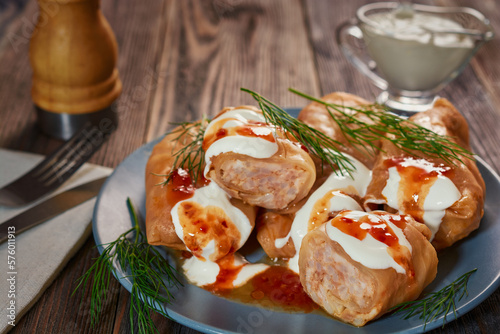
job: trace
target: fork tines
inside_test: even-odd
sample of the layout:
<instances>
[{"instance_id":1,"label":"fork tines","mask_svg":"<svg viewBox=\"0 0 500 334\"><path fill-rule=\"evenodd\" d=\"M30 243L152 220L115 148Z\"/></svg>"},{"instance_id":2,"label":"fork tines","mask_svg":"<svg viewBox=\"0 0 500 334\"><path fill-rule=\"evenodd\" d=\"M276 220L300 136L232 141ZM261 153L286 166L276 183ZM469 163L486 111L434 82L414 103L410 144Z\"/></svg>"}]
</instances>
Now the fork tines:
<instances>
[{"instance_id":1,"label":"fork tines","mask_svg":"<svg viewBox=\"0 0 500 334\"><path fill-rule=\"evenodd\" d=\"M99 148L106 138L105 134L89 122L77 133L54 152L24 175L4 187L0 191L0 205L13 206L18 206L26 204L55 189L64 182Z\"/></svg>"}]
</instances>

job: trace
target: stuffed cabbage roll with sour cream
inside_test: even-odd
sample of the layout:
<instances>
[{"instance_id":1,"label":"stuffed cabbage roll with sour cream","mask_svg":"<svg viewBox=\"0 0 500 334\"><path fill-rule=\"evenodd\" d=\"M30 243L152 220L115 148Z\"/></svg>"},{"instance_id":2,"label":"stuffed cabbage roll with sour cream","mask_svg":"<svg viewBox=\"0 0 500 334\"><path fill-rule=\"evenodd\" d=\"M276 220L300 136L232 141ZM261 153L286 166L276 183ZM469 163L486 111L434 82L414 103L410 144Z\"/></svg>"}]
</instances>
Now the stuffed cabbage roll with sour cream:
<instances>
[{"instance_id":1,"label":"stuffed cabbage roll with sour cream","mask_svg":"<svg viewBox=\"0 0 500 334\"><path fill-rule=\"evenodd\" d=\"M347 323L357 326L363 326L368 322L381 316L392 307L400 303L416 299L427 285L436 277L438 261L436 251L429 242L430 232L426 226L416 222L410 215L395 215L380 211L369 213L361 211L343 211L334 218L306 235L303 239L299 257L300 279L306 293L329 314Z\"/></svg>"},{"instance_id":2,"label":"stuffed cabbage roll with sour cream","mask_svg":"<svg viewBox=\"0 0 500 334\"><path fill-rule=\"evenodd\" d=\"M369 168L372 168L377 154L378 150L368 147L358 147L350 143L346 138L336 122L332 118L325 106L316 102L312 102L303 109L298 115L298 119L310 126L322 132L343 145L339 149L360 161ZM342 106L356 108L361 108L374 104L358 96L352 94L341 92L334 92L322 97L321 100ZM354 115L362 121L371 124L372 122L369 118L362 114L356 113L356 111L346 108L342 109L345 113ZM339 110L329 109L334 115L340 115ZM379 141L372 143L376 146L380 146ZM352 127L355 125L349 125Z\"/></svg>"},{"instance_id":3,"label":"stuffed cabbage roll with sour cream","mask_svg":"<svg viewBox=\"0 0 500 334\"><path fill-rule=\"evenodd\" d=\"M190 133L179 138L179 132L174 131L169 134L154 147L146 167L146 226L148 242L153 245L163 245L174 249L189 250L198 259L215 261L229 254L233 253L243 245L248 238L255 224L256 209L240 200L230 198L216 183L199 181L194 185L187 170L180 168L174 171L170 182L166 185L160 184L171 171L175 159L174 154L191 142L194 135L200 128L191 128Z\"/></svg>"},{"instance_id":4,"label":"stuffed cabbage roll with sour cream","mask_svg":"<svg viewBox=\"0 0 500 334\"><path fill-rule=\"evenodd\" d=\"M211 121L205 132L203 147L207 164L205 170L205 176L209 179L214 181L232 197L242 200L252 205L270 209L282 209L299 201L307 195L315 180L315 166L309 155L303 147L280 129L265 123L265 118L258 109L248 106L234 108L226 108L216 117Z\"/></svg>"},{"instance_id":5,"label":"stuffed cabbage roll with sour cream","mask_svg":"<svg viewBox=\"0 0 500 334\"><path fill-rule=\"evenodd\" d=\"M468 235L478 227L483 212L485 185L474 161L464 157L453 164L447 163L440 159L422 156L421 152L410 154L399 149L388 141L383 141L382 148L383 152L378 156L373 172L374 177L368 189L364 204L365 208L370 209L383 208L387 211L397 212L411 215L418 221L427 225L432 233L431 239L432 243L438 250L449 246ZM464 148L469 149L468 125L462 115L446 99L438 99L432 109L412 116L410 120L441 135L447 135L455 142Z\"/></svg>"},{"instance_id":6,"label":"stuffed cabbage roll with sour cream","mask_svg":"<svg viewBox=\"0 0 500 334\"><path fill-rule=\"evenodd\" d=\"M265 252L271 257L289 258L288 267L299 274L298 262L299 258L299 252L303 238L308 232L317 228L343 210L362 210L361 199L365 194L368 185L371 179L371 171L359 161L350 157L352 164L357 168L349 174L345 173L331 173L310 195L307 200L293 216L281 214L277 216L275 212L259 217L257 232L257 238Z\"/></svg>"}]
</instances>

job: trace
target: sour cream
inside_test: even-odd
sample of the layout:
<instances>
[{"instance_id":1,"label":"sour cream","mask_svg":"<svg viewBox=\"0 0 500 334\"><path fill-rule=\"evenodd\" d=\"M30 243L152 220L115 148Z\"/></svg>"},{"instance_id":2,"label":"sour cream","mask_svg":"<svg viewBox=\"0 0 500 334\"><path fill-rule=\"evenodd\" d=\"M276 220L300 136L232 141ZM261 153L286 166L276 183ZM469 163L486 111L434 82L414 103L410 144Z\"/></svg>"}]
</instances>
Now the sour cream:
<instances>
[{"instance_id":1,"label":"sour cream","mask_svg":"<svg viewBox=\"0 0 500 334\"><path fill-rule=\"evenodd\" d=\"M380 212L377 214L360 211L343 211L333 219L324 225L325 232L331 240L336 241L353 260L360 263L368 268L377 269L382 269L393 268L397 273L406 274L408 268L405 268L410 261L412 249L411 245L404 234L402 228L396 225L405 226L407 217Z\"/></svg>"},{"instance_id":2,"label":"sour cream","mask_svg":"<svg viewBox=\"0 0 500 334\"><path fill-rule=\"evenodd\" d=\"M264 116L257 111L240 107L225 112L210 122L205 132L203 145L205 152L205 156L206 166L204 172L206 178L211 167L211 158L222 153L232 152L260 159L272 157L278 150L278 145L275 138L275 131L274 127L267 125Z\"/></svg>"},{"instance_id":3,"label":"sour cream","mask_svg":"<svg viewBox=\"0 0 500 334\"><path fill-rule=\"evenodd\" d=\"M451 168L443 166L437 166L430 162L423 159L405 158L406 159L389 162L395 165L388 168L389 177L382 193L386 200L386 204L400 213L413 215L417 220L423 221L428 226L432 233L431 241L432 241L440 226L446 210L461 198L461 194L451 179L445 176L451 172Z\"/></svg>"},{"instance_id":4,"label":"sour cream","mask_svg":"<svg viewBox=\"0 0 500 334\"><path fill-rule=\"evenodd\" d=\"M464 29L460 24L445 17L414 11L410 9L399 9L394 11L370 14L364 20L367 24L362 24L363 36L369 52L382 76L388 81L390 86L401 90L418 91L425 91L433 89L446 80L453 76L455 71L466 62L471 55L475 46L472 38L462 33Z\"/></svg>"},{"instance_id":5,"label":"sour cream","mask_svg":"<svg viewBox=\"0 0 500 334\"><path fill-rule=\"evenodd\" d=\"M177 236L182 240L190 252L201 260L210 260L214 261L240 248L247 240L252 230L252 225L246 215L239 209L232 205L227 194L214 182L210 182L207 186L195 190L193 196L188 199L178 202L171 210L172 219Z\"/></svg>"},{"instance_id":6,"label":"sour cream","mask_svg":"<svg viewBox=\"0 0 500 334\"><path fill-rule=\"evenodd\" d=\"M182 267L187 278L191 282L201 287L212 284L216 284L219 276L223 270L233 270L238 272L230 277L230 282L227 282L227 277L224 277L224 281L223 284L228 285L232 288L236 288L241 286L248 282L250 279L266 270L270 266L260 263L253 264L246 261L240 254L235 254L233 255L228 255L232 258L228 261L219 261L215 262L211 261L203 261L194 256L185 261Z\"/></svg>"},{"instance_id":7,"label":"sour cream","mask_svg":"<svg viewBox=\"0 0 500 334\"><path fill-rule=\"evenodd\" d=\"M308 199L304 206L298 210L292 223L291 229L287 236L275 240L275 248L283 248L291 237L296 251L295 256L290 259L287 267L299 274L299 268L298 264L299 256L299 251L304 237L307 233L330 219L329 213L344 210L362 210L358 202L351 197L351 195L362 197L366 194L366 190L371 180L371 171L359 161L353 157L349 157L355 168L349 176L345 170L343 173L332 173L327 179Z\"/></svg>"}]
</instances>

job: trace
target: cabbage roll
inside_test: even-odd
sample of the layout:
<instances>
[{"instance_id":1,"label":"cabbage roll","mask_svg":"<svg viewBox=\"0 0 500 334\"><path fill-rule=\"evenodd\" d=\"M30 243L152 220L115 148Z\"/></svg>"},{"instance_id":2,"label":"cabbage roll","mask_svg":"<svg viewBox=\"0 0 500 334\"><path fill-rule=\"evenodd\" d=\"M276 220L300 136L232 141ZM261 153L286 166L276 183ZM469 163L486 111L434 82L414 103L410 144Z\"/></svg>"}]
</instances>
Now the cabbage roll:
<instances>
[{"instance_id":1,"label":"cabbage roll","mask_svg":"<svg viewBox=\"0 0 500 334\"><path fill-rule=\"evenodd\" d=\"M290 232L294 216L294 214L283 214L267 211L258 216L256 227L257 231L257 240L267 255L271 258L287 259L293 257L296 253L295 247L292 239L291 238L281 247L276 247L276 240L287 236Z\"/></svg>"},{"instance_id":2,"label":"cabbage roll","mask_svg":"<svg viewBox=\"0 0 500 334\"><path fill-rule=\"evenodd\" d=\"M332 118L325 106L316 102L312 102L303 109L298 115L298 119L310 126L322 132L343 145L339 148L342 152L346 153L360 161L369 168L373 167L376 155L378 154L378 150L370 147L361 147L351 144L340 129L338 125ZM374 104L362 98L352 94L341 92L333 92L321 98L324 101L347 107L363 108ZM371 125L371 120L362 114L356 113L356 111L348 109L343 109L344 113L356 115L355 117ZM335 115L341 114L333 109L329 110ZM372 143L375 146L380 146L379 140Z\"/></svg>"},{"instance_id":3,"label":"cabbage roll","mask_svg":"<svg viewBox=\"0 0 500 334\"><path fill-rule=\"evenodd\" d=\"M395 215L380 211L370 213L346 210L318 228L309 232L303 239L299 258L300 278L304 289L309 296L328 313L344 322L357 326L363 326L368 322L381 316L392 307L400 303L416 299L424 289L436 276L438 261L436 251L429 242L430 232L426 226L417 222L410 215Z\"/></svg>"},{"instance_id":4,"label":"cabbage roll","mask_svg":"<svg viewBox=\"0 0 500 334\"><path fill-rule=\"evenodd\" d=\"M203 180L193 183L187 169L179 168L173 172L171 180L167 185L162 184L171 171L175 158L174 154L191 142L193 137L200 129L193 127L188 133L179 138L179 133L175 130L166 136L154 147L146 166L146 228L148 242L153 245L162 245L175 249L188 250L199 259L214 261L234 252L241 247L248 238L255 224L256 208L244 203L239 200L230 198L226 193L215 184Z\"/></svg>"},{"instance_id":5,"label":"cabbage roll","mask_svg":"<svg viewBox=\"0 0 500 334\"><path fill-rule=\"evenodd\" d=\"M307 201L293 214L288 214L267 213L259 218L257 237L264 251L271 257L288 258L288 267L299 274L299 253L303 237L310 231L315 229L338 214L341 210L362 210L362 204L361 200L371 179L371 171L359 161L350 157L352 164L357 168L349 174L332 173L307 197Z\"/></svg>"},{"instance_id":6,"label":"cabbage roll","mask_svg":"<svg viewBox=\"0 0 500 334\"><path fill-rule=\"evenodd\" d=\"M380 209L412 215L416 220L427 225L432 232L431 239L432 243L438 250L449 246L468 235L474 230L478 228L483 212L485 189L484 182L474 161L462 156L461 161L456 160L453 164L447 163L441 159L424 156L422 152L407 153L397 148L388 141L384 140L382 144L382 152L378 157L373 172L373 178L366 195L364 205L366 209ZM469 139L467 122L459 112L446 99L438 99L432 109L412 116L410 120L439 134L449 136L452 141L469 150Z\"/></svg>"},{"instance_id":7,"label":"cabbage roll","mask_svg":"<svg viewBox=\"0 0 500 334\"><path fill-rule=\"evenodd\" d=\"M203 146L207 165L205 169L205 176L209 179L214 181L232 197L240 199L249 204L269 209L283 209L298 202L307 195L316 178L315 166L307 151L298 143L280 129L265 123L265 118L259 110L253 107L246 106L235 108L226 108L215 118L211 121L205 132Z\"/></svg>"}]
</instances>

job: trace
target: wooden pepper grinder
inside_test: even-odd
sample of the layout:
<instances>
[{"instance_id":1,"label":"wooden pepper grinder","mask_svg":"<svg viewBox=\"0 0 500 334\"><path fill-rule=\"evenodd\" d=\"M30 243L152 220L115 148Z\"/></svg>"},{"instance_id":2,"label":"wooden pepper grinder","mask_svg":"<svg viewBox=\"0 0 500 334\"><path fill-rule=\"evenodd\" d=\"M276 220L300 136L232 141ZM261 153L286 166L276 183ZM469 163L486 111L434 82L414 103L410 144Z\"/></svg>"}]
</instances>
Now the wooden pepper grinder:
<instances>
[{"instance_id":1,"label":"wooden pepper grinder","mask_svg":"<svg viewBox=\"0 0 500 334\"><path fill-rule=\"evenodd\" d=\"M68 139L84 124L89 121L97 122L103 118L111 118L116 121L111 105L118 97L122 89L122 84L119 78L117 67L117 45L115 37L100 9L100 0L38 0L40 10L52 9L40 15L30 43L30 60L33 71L32 97L37 109L39 125L46 134L62 139Z\"/></svg>"}]
</instances>

